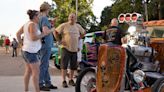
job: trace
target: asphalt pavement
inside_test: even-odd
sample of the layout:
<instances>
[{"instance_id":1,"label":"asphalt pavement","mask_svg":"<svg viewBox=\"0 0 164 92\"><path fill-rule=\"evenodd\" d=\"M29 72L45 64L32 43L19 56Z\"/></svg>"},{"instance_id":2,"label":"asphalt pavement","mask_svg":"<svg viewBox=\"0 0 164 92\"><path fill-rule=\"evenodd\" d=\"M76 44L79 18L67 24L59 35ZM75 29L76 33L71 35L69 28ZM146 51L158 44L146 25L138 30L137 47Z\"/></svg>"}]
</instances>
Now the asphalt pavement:
<instances>
[{"instance_id":1,"label":"asphalt pavement","mask_svg":"<svg viewBox=\"0 0 164 92\"><path fill-rule=\"evenodd\" d=\"M21 55L19 53L17 57L11 57L12 55L11 56L11 51L10 49L10 53L6 54L5 52L5 48L4 47L0 47L0 92L24 92L23 74L24 72L24 61ZM48 92L75 92L75 88L71 86L70 86L67 88L63 88L61 83L62 83L61 75L60 74L60 70L56 69L54 66L52 61L50 61L50 67L49 69L51 77L52 83L53 84L57 86L59 88L56 90L52 90ZM28 92L34 92L33 83L32 85L32 80L30 80L30 84L29 87L30 91ZM45 91L40 91L43 92Z\"/></svg>"}]
</instances>

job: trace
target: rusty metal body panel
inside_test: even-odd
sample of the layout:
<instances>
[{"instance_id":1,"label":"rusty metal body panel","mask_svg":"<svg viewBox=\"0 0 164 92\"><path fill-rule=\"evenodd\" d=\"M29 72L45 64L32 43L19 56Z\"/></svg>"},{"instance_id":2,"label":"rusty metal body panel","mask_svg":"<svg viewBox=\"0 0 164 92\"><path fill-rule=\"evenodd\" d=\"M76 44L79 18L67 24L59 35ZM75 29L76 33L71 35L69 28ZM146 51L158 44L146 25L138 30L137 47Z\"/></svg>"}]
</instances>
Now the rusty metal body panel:
<instances>
[{"instance_id":1,"label":"rusty metal body panel","mask_svg":"<svg viewBox=\"0 0 164 92\"><path fill-rule=\"evenodd\" d=\"M119 92L119 90L121 86L121 82L123 75L125 67L126 57L126 53L124 48L120 46L109 46L105 44L99 47L98 62L97 80L97 92Z\"/></svg>"},{"instance_id":2,"label":"rusty metal body panel","mask_svg":"<svg viewBox=\"0 0 164 92\"><path fill-rule=\"evenodd\" d=\"M160 37L157 36L157 37L150 38L150 46L152 47L158 52L156 58L155 59L159 61L160 65L160 71L163 72L164 72L164 32L163 35L160 33L158 33L162 36ZM156 21L152 21L144 22L144 26L146 26L147 31L152 32L153 30L156 31L160 30L164 30L164 20L154 20Z\"/></svg>"}]
</instances>

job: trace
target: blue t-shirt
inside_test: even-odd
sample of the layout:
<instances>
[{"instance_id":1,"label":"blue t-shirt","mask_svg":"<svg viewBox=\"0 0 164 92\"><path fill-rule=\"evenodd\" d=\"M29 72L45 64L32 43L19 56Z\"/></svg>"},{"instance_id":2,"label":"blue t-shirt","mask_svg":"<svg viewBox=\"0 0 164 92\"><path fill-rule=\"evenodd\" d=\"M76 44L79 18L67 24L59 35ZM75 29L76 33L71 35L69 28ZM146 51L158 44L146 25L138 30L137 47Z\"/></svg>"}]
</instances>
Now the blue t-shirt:
<instances>
[{"instance_id":1,"label":"blue t-shirt","mask_svg":"<svg viewBox=\"0 0 164 92\"><path fill-rule=\"evenodd\" d=\"M53 45L53 35L51 32L50 34L44 37L43 40L44 38L44 43L42 44L42 48L51 48ZM44 16L42 17L40 17L39 23L39 27L41 31L43 30L41 29L43 26L47 26L50 30L51 29L51 25L49 21L48 22L48 17Z\"/></svg>"}]
</instances>

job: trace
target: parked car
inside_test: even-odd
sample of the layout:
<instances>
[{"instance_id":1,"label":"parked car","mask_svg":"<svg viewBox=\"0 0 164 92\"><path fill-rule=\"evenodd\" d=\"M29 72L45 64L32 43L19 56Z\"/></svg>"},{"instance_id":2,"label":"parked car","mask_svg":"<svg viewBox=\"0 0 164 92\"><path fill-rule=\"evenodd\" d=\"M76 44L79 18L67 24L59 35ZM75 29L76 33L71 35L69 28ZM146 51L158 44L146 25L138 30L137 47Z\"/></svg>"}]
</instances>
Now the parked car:
<instances>
[{"instance_id":1,"label":"parked car","mask_svg":"<svg viewBox=\"0 0 164 92\"><path fill-rule=\"evenodd\" d=\"M58 69L60 69L60 65L61 53L61 44L60 46L57 42L55 43L54 44L54 45L51 49L51 59L53 60L54 64L54 66Z\"/></svg>"},{"instance_id":2,"label":"parked car","mask_svg":"<svg viewBox=\"0 0 164 92\"><path fill-rule=\"evenodd\" d=\"M96 66L97 62L97 58L98 50L99 45L104 42L103 35L104 35L104 31L99 31L97 32L87 33L85 36L83 41L84 41L82 52L82 60L79 64L80 69L82 69L86 67L92 66ZM60 64L61 52L62 52L61 48L62 48L61 46L56 44L51 50L52 50L52 55L55 67L56 66L59 70L60 68Z\"/></svg>"},{"instance_id":3,"label":"parked car","mask_svg":"<svg viewBox=\"0 0 164 92\"><path fill-rule=\"evenodd\" d=\"M104 42L104 31L96 31L98 32L87 33L84 38L84 40L82 52L82 60L79 64L80 69L84 69L84 68L92 66L96 66L97 65L97 61L98 57L97 59L98 55L97 57L98 53L98 48L100 44Z\"/></svg>"},{"instance_id":4,"label":"parked car","mask_svg":"<svg viewBox=\"0 0 164 92\"><path fill-rule=\"evenodd\" d=\"M58 53L58 47L56 41L55 43L54 41L53 46L51 49L51 54L50 59L53 59L53 55L57 53Z\"/></svg>"}]
</instances>

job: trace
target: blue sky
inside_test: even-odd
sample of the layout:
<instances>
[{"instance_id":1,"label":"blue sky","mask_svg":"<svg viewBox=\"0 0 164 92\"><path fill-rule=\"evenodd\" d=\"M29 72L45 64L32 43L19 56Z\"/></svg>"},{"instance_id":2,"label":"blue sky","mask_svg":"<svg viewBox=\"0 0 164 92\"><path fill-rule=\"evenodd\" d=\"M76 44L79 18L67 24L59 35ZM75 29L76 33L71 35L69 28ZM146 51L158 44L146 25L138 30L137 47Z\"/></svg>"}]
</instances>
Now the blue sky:
<instances>
[{"instance_id":1,"label":"blue sky","mask_svg":"<svg viewBox=\"0 0 164 92\"><path fill-rule=\"evenodd\" d=\"M0 34L4 34L10 36L10 38L15 37L15 34L24 23L28 21L28 17L26 13L28 9L34 9L39 10L39 8L40 4L44 2L45 1L50 2L48 3L52 3L52 0L1 0L0 7L1 12L0 17ZM97 17L98 18L99 18L104 7L109 6L113 3L112 2L111 0L94 0L93 7L92 9L94 13Z\"/></svg>"}]
</instances>

